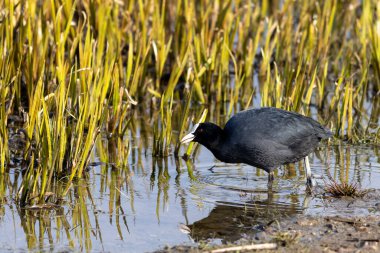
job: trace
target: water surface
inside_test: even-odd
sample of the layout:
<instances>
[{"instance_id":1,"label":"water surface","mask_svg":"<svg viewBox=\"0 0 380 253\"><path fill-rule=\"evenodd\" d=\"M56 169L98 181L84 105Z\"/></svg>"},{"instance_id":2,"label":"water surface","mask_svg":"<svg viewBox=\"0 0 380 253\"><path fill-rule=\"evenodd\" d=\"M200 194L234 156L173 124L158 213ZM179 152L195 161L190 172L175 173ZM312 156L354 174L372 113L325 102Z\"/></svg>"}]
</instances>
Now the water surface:
<instances>
[{"instance_id":1,"label":"water surface","mask_svg":"<svg viewBox=\"0 0 380 253\"><path fill-rule=\"evenodd\" d=\"M141 146L138 135L131 145L131 153L126 168L116 168L111 165L113 157L117 157L111 144L104 139L98 141L92 161L108 160L107 162L90 168L86 178L77 181L60 207L32 210L18 208L11 197L20 181L19 172L15 171L2 177L2 185L6 193L2 198L0 213L0 249L12 251L52 251L90 250L94 252L114 251L142 252L153 251L161 248L180 244L195 245L200 242L217 243L233 242L241 238L251 238L269 222L294 216L298 214L327 215L335 210L326 210L324 201L319 197L309 198L305 193L305 176L302 163L281 168L276 171L273 192L267 192L267 174L263 171L244 164L227 164L217 161L207 149L201 147L197 150L195 158L187 162L170 156L165 159L156 159L150 154L150 150ZM379 147L374 145L351 146L347 145L322 145L310 158L313 173L325 178L329 172L337 181L357 182L361 188L379 188L380 178ZM318 185L324 185L324 179L317 179ZM57 182L55 186L59 189L65 182ZM362 209L360 214L367 214Z\"/></svg>"}]
</instances>

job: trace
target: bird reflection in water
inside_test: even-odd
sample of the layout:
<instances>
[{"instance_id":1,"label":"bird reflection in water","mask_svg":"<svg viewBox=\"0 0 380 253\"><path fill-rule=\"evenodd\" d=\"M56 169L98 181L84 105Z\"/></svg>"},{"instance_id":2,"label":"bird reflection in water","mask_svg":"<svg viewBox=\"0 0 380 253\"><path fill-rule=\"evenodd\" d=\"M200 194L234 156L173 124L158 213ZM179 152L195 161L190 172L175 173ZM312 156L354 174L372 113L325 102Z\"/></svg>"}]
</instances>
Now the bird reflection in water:
<instances>
[{"instance_id":1,"label":"bird reflection in water","mask_svg":"<svg viewBox=\"0 0 380 253\"><path fill-rule=\"evenodd\" d=\"M273 194L268 192L268 197L266 200L256 201L250 201L243 203L232 203L220 201L216 203L216 205L211 211L208 216L189 225L188 226L190 230L190 235L196 242L212 239L220 239L224 242L232 242L242 238L242 234L254 234L265 230L267 226L277 220L283 219L285 217L292 217L303 212L304 209L308 202L308 195L305 199L303 204L279 202L273 200Z\"/></svg>"}]
</instances>

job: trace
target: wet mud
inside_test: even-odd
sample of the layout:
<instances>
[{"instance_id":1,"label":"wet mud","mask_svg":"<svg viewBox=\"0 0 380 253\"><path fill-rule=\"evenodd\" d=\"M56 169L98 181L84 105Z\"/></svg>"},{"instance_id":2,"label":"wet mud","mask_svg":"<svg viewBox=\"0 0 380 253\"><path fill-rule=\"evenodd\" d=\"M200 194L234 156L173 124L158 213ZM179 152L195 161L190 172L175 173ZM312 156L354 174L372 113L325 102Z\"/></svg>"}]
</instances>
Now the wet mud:
<instances>
[{"instance_id":1,"label":"wet mud","mask_svg":"<svg viewBox=\"0 0 380 253\"><path fill-rule=\"evenodd\" d=\"M301 209L281 209L281 205L273 206L269 209L265 207L265 203L256 203L258 209L226 206L220 206L212 210L209 216L188 226L188 233L198 243L199 247L194 247L183 245L165 248L156 252L204 252L239 245L261 244L268 243L276 243L278 248L267 252L380 252L380 190L370 190L361 198L353 198L349 197L335 198L320 195L315 197L324 203L323 210L314 214L303 214ZM214 244L213 237L222 238L222 246ZM267 212L264 216L261 212Z\"/></svg>"}]
</instances>

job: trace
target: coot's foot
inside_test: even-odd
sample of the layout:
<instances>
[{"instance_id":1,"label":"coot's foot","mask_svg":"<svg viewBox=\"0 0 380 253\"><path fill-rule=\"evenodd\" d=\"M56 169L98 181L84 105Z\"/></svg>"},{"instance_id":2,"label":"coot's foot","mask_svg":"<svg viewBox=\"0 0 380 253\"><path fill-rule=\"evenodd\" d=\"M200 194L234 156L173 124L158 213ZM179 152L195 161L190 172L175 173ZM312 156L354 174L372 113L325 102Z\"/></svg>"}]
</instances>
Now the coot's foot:
<instances>
[{"instance_id":1,"label":"coot's foot","mask_svg":"<svg viewBox=\"0 0 380 253\"><path fill-rule=\"evenodd\" d=\"M311 188L313 188L315 185L315 180L313 178L309 177L307 179L306 185Z\"/></svg>"}]
</instances>

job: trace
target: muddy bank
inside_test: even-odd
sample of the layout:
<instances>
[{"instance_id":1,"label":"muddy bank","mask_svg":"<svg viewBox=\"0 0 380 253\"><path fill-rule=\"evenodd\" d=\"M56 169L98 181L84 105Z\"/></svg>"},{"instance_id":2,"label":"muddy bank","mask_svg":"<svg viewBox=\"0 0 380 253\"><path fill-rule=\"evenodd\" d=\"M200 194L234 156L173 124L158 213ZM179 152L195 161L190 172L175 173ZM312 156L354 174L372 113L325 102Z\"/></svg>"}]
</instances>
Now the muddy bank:
<instances>
[{"instance_id":1,"label":"muddy bank","mask_svg":"<svg viewBox=\"0 0 380 253\"><path fill-rule=\"evenodd\" d=\"M211 236L207 239L204 234L201 239L195 234L200 231L191 230L192 226L189 226L189 234L198 243L198 247L182 245L173 247L169 247L156 252L198 252L211 251L215 249L226 248L231 246L268 243L276 243L278 248L269 252L380 252L380 190L371 190L361 198L329 198L325 196L315 196L324 204L316 214L302 214L298 213L288 217L285 212L283 219L275 219L268 222L264 226L262 223L252 224L250 233L247 229L244 234L240 234L241 238L229 241L226 237L221 240L222 244L218 244L215 239L219 236L211 238ZM231 236L230 239L237 237ZM249 211L245 214L249 215Z\"/></svg>"},{"instance_id":2,"label":"muddy bank","mask_svg":"<svg viewBox=\"0 0 380 253\"><path fill-rule=\"evenodd\" d=\"M200 243L199 247L194 247L183 245L172 247L168 247L156 252L198 252L211 251L215 249L226 248L231 246L268 243L273 242L277 243L277 250L272 250L269 252L380 252L380 223L379 216L364 217L358 218L346 218L341 216L323 217L300 216L295 219L284 221L275 222L266 228L261 232L257 233L253 238L247 239L244 238L232 243L217 246L206 242ZM263 253L268 251L259 251Z\"/></svg>"}]
</instances>

